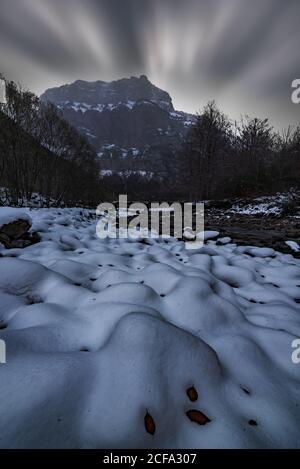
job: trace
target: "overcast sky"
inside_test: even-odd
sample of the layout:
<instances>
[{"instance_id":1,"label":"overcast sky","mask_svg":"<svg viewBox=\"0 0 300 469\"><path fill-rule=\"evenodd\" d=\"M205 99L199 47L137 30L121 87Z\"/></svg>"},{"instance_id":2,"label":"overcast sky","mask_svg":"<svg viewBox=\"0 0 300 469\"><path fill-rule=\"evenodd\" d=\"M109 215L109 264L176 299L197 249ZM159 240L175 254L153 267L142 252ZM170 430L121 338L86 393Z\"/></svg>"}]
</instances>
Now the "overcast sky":
<instances>
[{"instance_id":1,"label":"overcast sky","mask_svg":"<svg viewBox=\"0 0 300 469\"><path fill-rule=\"evenodd\" d=\"M269 117L274 125L281 128L300 121L300 106L291 103L291 82L296 78L300 78L300 0L0 0L0 70L9 78L20 82L39 94L47 88L80 79L91 80L110 80L133 75L146 74L153 83L169 92L177 109L196 113L209 99L215 99L225 112L233 118L245 114Z\"/></svg>"}]
</instances>

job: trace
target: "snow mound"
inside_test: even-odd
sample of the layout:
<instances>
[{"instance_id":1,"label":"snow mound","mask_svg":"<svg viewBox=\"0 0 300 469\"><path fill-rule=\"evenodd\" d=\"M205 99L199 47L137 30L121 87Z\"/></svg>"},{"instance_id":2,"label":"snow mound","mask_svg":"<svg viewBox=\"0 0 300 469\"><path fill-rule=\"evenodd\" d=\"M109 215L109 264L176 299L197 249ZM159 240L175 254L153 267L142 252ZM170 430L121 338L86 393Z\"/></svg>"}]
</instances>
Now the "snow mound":
<instances>
[{"instance_id":1,"label":"snow mound","mask_svg":"<svg viewBox=\"0 0 300 469\"><path fill-rule=\"evenodd\" d=\"M96 235L96 221L90 212L77 209L41 209L32 211L33 227L41 236L41 242L23 249L1 250L0 267L0 338L7 343L7 363L0 366L0 448L269 448L300 447L300 409L299 402L300 368L291 361L293 339L300 337L300 260L268 249L236 246L227 238L218 243L217 233L210 233L203 248L187 251L183 241L148 239L133 240L119 239L99 240ZM146 429L145 414L155 421L155 432Z\"/></svg>"},{"instance_id":2,"label":"snow mound","mask_svg":"<svg viewBox=\"0 0 300 469\"><path fill-rule=\"evenodd\" d=\"M31 223L31 219L29 215L23 209L8 207L0 207L0 228L5 225L21 220L27 221L30 225Z\"/></svg>"},{"instance_id":3,"label":"snow mound","mask_svg":"<svg viewBox=\"0 0 300 469\"><path fill-rule=\"evenodd\" d=\"M201 233L202 238L206 241L206 240L213 239L219 236L220 233L217 231L209 231L207 230Z\"/></svg>"},{"instance_id":4,"label":"snow mound","mask_svg":"<svg viewBox=\"0 0 300 469\"><path fill-rule=\"evenodd\" d=\"M294 252L298 252L300 251L300 247L298 243L294 241L290 240L289 240L285 242L287 246L288 245Z\"/></svg>"}]
</instances>

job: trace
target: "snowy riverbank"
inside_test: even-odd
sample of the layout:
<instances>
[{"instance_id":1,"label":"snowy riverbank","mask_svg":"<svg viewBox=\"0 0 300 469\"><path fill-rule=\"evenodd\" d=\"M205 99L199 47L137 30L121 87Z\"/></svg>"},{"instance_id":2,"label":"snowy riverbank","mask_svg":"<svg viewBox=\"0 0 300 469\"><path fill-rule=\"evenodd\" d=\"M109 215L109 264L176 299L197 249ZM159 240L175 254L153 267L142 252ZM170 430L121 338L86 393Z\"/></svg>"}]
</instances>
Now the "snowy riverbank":
<instances>
[{"instance_id":1,"label":"snowy riverbank","mask_svg":"<svg viewBox=\"0 0 300 469\"><path fill-rule=\"evenodd\" d=\"M243 246L211 240L200 250L185 250L184 242L173 240L98 240L94 221L87 212L76 209L41 209L30 211L34 229L41 237L41 242L23 249L0 249L0 337L7 344L7 363L0 366L0 448L51 448L72 447L91 448L144 447L149 448L300 447L300 408L299 403L300 365L292 362L292 342L300 336L300 260L268 249ZM196 409L208 418L202 426L190 420L188 412ZM148 412L156 426L154 435L145 430L145 416ZM190 399L186 391L193 386L199 399Z\"/></svg>"}]
</instances>

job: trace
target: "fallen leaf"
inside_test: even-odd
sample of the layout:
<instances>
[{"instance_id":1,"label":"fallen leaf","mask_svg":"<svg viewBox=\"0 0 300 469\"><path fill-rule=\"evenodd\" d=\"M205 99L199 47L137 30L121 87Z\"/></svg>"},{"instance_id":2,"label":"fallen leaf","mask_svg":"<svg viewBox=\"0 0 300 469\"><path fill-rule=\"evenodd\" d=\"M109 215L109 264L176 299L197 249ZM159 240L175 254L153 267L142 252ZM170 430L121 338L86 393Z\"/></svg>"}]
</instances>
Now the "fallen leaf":
<instances>
[{"instance_id":1,"label":"fallen leaf","mask_svg":"<svg viewBox=\"0 0 300 469\"><path fill-rule=\"evenodd\" d=\"M186 412L187 417L192 421L200 425L205 425L211 421L205 414L200 411L195 409L192 409Z\"/></svg>"},{"instance_id":2,"label":"fallen leaf","mask_svg":"<svg viewBox=\"0 0 300 469\"><path fill-rule=\"evenodd\" d=\"M198 393L194 386L190 387L189 387L186 392L188 397L189 397L189 399L193 402L197 401L198 397Z\"/></svg>"},{"instance_id":3,"label":"fallen leaf","mask_svg":"<svg viewBox=\"0 0 300 469\"><path fill-rule=\"evenodd\" d=\"M155 423L153 418L147 411L144 418L146 432L147 431L149 434L154 435L155 433L156 428Z\"/></svg>"}]
</instances>

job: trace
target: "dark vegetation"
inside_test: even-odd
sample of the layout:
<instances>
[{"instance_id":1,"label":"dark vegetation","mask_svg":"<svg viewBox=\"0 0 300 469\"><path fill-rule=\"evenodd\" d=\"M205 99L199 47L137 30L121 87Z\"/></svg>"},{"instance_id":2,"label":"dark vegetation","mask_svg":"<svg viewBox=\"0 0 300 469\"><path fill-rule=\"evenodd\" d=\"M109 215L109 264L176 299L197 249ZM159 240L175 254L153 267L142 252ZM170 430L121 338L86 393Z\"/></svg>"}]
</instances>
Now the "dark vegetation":
<instances>
[{"instance_id":1,"label":"dark vegetation","mask_svg":"<svg viewBox=\"0 0 300 469\"><path fill-rule=\"evenodd\" d=\"M158 199L163 200L190 200L222 199L240 197L252 197L271 194L288 190L292 187L296 190L300 190L300 125L296 128L289 127L284 133L275 132L267 119L245 117L239 122L231 122L228 117L219 110L214 102L210 102L198 116L196 124L192 126L186 138L181 151L174 153L171 148L165 150L165 154L160 151L161 159L159 169L153 178L145 178L138 174L132 174L126 178L113 174L105 178L106 183L115 194L126 193L133 199L146 200ZM133 161L132 169L135 169Z\"/></svg>"},{"instance_id":2,"label":"dark vegetation","mask_svg":"<svg viewBox=\"0 0 300 469\"><path fill-rule=\"evenodd\" d=\"M219 110L214 102L210 102L204 109L196 124L189 133L182 156L180 176L177 184L182 187L182 194L191 200L254 196L287 190L292 187L299 190L300 182L300 126L294 129L290 128L281 135L275 132L266 119L251 118L247 117L241 120L241 122L232 124L226 115Z\"/></svg>"},{"instance_id":3,"label":"dark vegetation","mask_svg":"<svg viewBox=\"0 0 300 469\"><path fill-rule=\"evenodd\" d=\"M21 205L32 198L33 194L38 194L40 204L46 206L53 204L60 205L71 205L94 206L98 204L103 192L99 175L99 167L95 152L83 136L82 136L60 116L55 106L49 103L41 103L33 93L23 90L13 82L6 82L6 93L7 103L0 105L0 187L2 188L1 199L2 204Z\"/></svg>"},{"instance_id":4,"label":"dark vegetation","mask_svg":"<svg viewBox=\"0 0 300 469\"><path fill-rule=\"evenodd\" d=\"M249 197L287 190L292 187L299 190L300 180L300 127L290 128L283 134L276 133L267 120L246 117L238 123L233 123L219 110L214 102L209 103L199 115L196 124L191 127L181 151L176 153L171 149L166 149L162 161L158 162L159 172L145 177L132 167L126 176L117 173L101 178L99 161L95 150L81 134L65 120L53 104L42 102L32 93L11 82L7 82L7 104L0 104L0 186L3 190L0 199L1 204L19 205L27 203L35 193L40 205L71 205L95 207L104 199L114 199L121 193L126 193L133 200L189 200L220 199L238 197Z\"/></svg>"}]
</instances>

